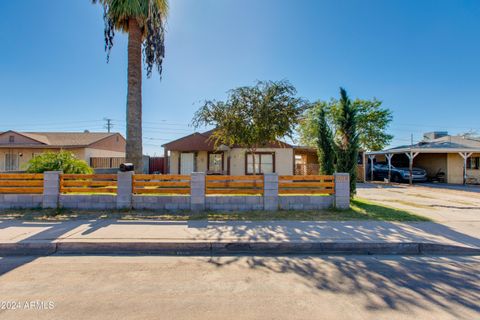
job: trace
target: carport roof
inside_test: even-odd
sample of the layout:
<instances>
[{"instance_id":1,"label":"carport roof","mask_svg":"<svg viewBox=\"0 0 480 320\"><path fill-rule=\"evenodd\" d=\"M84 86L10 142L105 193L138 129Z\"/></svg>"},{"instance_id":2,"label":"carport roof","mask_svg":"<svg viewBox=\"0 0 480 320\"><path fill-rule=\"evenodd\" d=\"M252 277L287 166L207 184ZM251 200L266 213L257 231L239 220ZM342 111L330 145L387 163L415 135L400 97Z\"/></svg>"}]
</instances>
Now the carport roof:
<instances>
[{"instance_id":1,"label":"carport roof","mask_svg":"<svg viewBox=\"0 0 480 320\"><path fill-rule=\"evenodd\" d=\"M379 151L369 152L366 154L395 154L408 152L433 153L447 153L470 152L480 152L480 140L478 139L470 138L462 136L447 136L428 141L422 141L413 145L406 145Z\"/></svg>"}]
</instances>

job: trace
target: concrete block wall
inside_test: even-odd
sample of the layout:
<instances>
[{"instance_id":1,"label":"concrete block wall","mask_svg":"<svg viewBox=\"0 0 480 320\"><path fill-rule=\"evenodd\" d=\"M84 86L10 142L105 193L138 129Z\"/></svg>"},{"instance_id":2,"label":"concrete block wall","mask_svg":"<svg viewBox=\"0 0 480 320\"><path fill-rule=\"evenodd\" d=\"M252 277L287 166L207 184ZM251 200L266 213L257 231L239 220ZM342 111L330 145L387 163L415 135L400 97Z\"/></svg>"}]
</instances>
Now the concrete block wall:
<instances>
[{"instance_id":1,"label":"concrete block wall","mask_svg":"<svg viewBox=\"0 0 480 320\"><path fill-rule=\"evenodd\" d=\"M77 195L61 194L59 197L59 208L89 210L87 209L96 210L111 210L117 208L117 196L113 195Z\"/></svg>"},{"instance_id":2,"label":"concrete block wall","mask_svg":"<svg viewBox=\"0 0 480 320\"><path fill-rule=\"evenodd\" d=\"M190 201L191 199L191 211L201 211L205 210L206 194L206 176L204 172L195 172L191 174L191 191L190 189L191 196Z\"/></svg>"},{"instance_id":3,"label":"concrete block wall","mask_svg":"<svg viewBox=\"0 0 480 320\"><path fill-rule=\"evenodd\" d=\"M335 181L335 208L343 210L350 208L350 177L348 173L334 173Z\"/></svg>"},{"instance_id":4,"label":"concrete block wall","mask_svg":"<svg viewBox=\"0 0 480 320\"><path fill-rule=\"evenodd\" d=\"M238 211L253 210L264 210L264 200L262 196L206 196L205 209L210 210L216 210L229 211L234 210Z\"/></svg>"},{"instance_id":5,"label":"concrete block wall","mask_svg":"<svg viewBox=\"0 0 480 320\"><path fill-rule=\"evenodd\" d=\"M133 177L134 171L128 172L118 172L117 177L117 188L116 209L129 209L132 207L133 187Z\"/></svg>"},{"instance_id":6,"label":"concrete block wall","mask_svg":"<svg viewBox=\"0 0 480 320\"><path fill-rule=\"evenodd\" d=\"M279 197L279 208L282 210L313 210L326 209L334 207L334 196L292 196L287 195Z\"/></svg>"},{"instance_id":7,"label":"concrete block wall","mask_svg":"<svg viewBox=\"0 0 480 320\"><path fill-rule=\"evenodd\" d=\"M44 183L43 200L42 204L43 208L57 208L59 204L60 184L60 177L61 171L52 171L44 173Z\"/></svg>"},{"instance_id":8,"label":"concrete block wall","mask_svg":"<svg viewBox=\"0 0 480 320\"><path fill-rule=\"evenodd\" d=\"M199 172L191 174L191 196L161 196L133 195L132 184L133 172L118 172L118 180L117 195L78 195L60 194L60 172L44 172L44 195L0 195L0 209L23 208L60 208L102 210L125 209L178 210L190 210L194 211L213 210L308 210L323 209L333 207L340 209L348 209L350 205L349 175L342 173L335 174L335 194L330 196L292 196L286 195L278 196L278 175L274 173L264 175L264 196L232 196L226 195L222 196L206 195L205 188L206 181L204 172Z\"/></svg>"},{"instance_id":9,"label":"concrete block wall","mask_svg":"<svg viewBox=\"0 0 480 320\"><path fill-rule=\"evenodd\" d=\"M278 181L278 175L275 173L265 173L264 176L264 210L274 211L278 210L279 206Z\"/></svg>"},{"instance_id":10,"label":"concrete block wall","mask_svg":"<svg viewBox=\"0 0 480 320\"><path fill-rule=\"evenodd\" d=\"M132 208L140 210L148 209L153 210L190 210L191 200L191 196L154 196L134 195L132 201Z\"/></svg>"},{"instance_id":11,"label":"concrete block wall","mask_svg":"<svg viewBox=\"0 0 480 320\"><path fill-rule=\"evenodd\" d=\"M43 201L43 194L0 194L0 209L26 209L41 208Z\"/></svg>"}]
</instances>

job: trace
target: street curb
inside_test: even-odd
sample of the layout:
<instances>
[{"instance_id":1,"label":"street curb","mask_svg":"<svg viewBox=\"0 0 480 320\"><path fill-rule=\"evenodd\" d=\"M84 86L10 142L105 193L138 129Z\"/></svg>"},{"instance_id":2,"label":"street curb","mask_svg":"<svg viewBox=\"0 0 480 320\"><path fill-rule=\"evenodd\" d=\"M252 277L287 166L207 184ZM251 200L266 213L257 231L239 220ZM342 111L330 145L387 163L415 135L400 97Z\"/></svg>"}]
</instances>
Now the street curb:
<instances>
[{"instance_id":1,"label":"street curb","mask_svg":"<svg viewBox=\"0 0 480 320\"><path fill-rule=\"evenodd\" d=\"M29 242L31 243L0 243L0 256L24 256L28 255L35 256L43 256L52 254L56 252L57 248L56 243L35 243Z\"/></svg>"},{"instance_id":2,"label":"street curb","mask_svg":"<svg viewBox=\"0 0 480 320\"><path fill-rule=\"evenodd\" d=\"M376 254L391 255L420 255L424 254L443 255L480 255L480 248L476 248L432 243L399 242L395 243L388 243L356 242L352 243L340 242L211 242L71 242L43 243L23 242L19 243L0 243L0 256L45 256L57 253L62 254L80 255L101 254L145 254L174 255L225 255L246 254L269 255L304 254L345 254L368 255Z\"/></svg>"}]
</instances>

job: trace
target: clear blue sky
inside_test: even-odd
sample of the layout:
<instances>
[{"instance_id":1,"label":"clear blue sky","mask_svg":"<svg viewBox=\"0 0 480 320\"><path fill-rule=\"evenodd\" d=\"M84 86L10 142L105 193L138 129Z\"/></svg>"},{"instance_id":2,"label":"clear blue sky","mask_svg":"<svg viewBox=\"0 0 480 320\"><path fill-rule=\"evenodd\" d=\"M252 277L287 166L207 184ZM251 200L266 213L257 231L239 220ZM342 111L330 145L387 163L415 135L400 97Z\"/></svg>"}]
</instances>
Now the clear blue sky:
<instances>
[{"instance_id":1,"label":"clear blue sky","mask_svg":"<svg viewBox=\"0 0 480 320\"><path fill-rule=\"evenodd\" d=\"M145 151L149 154L161 153L160 144L192 132L189 122L200 101L213 98L222 99L228 89L262 80L288 79L296 86L300 95L310 100L325 99L338 95L338 86L344 86L352 97L378 98L394 111L394 120L389 131L396 136L393 145L408 143L412 133L417 141L425 131L442 130L458 133L480 128L480 108L478 98L480 91L480 1L443 0L389 0L330 0L172 0L166 39L167 53L162 81L156 76L144 81L143 91ZM116 131L124 132L126 89L126 35L117 34L109 65L105 62L102 9L88 0L0 1L0 58L0 130L49 131L103 130L103 117L113 118Z\"/></svg>"}]
</instances>

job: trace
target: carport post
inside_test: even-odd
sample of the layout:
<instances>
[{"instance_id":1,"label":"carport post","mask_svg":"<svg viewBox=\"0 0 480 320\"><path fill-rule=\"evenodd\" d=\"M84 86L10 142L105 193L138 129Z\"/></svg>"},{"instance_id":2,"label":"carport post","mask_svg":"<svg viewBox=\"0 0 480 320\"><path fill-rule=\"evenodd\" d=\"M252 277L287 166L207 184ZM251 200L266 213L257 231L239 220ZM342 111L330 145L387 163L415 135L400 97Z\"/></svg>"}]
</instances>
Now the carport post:
<instances>
[{"instance_id":1,"label":"carport post","mask_svg":"<svg viewBox=\"0 0 480 320\"><path fill-rule=\"evenodd\" d=\"M391 180L391 160L393 156L393 154L389 153L385 155L387 159L388 163L388 181L390 184Z\"/></svg>"},{"instance_id":2,"label":"carport post","mask_svg":"<svg viewBox=\"0 0 480 320\"><path fill-rule=\"evenodd\" d=\"M375 180L374 179L374 163L375 155L368 155L369 160L370 158L371 166L371 181Z\"/></svg>"},{"instance_id":3,"label":"carport post","mask_svg":"<svg viewBox=\"0 0 480 320\"><path fill-rule=\"evenodd\" d=\"M465 185L467 181L467 159L473 154L471 153L463 152L459 152L460 156L462 157L464 161L463 172L463 184Z\"/></svg>"},{"instance_id":4,"label":"carport post","mask_svg":"<svg viewBox=\"0 0 480 320\"><path fill-rule=\"evenodd\" d=\"M418 152L414 153L411 151L405 153L409 159L409 184L412 185L413 183L413 161L415 157L420 153Z\"/></svg>"}]
</instances>

